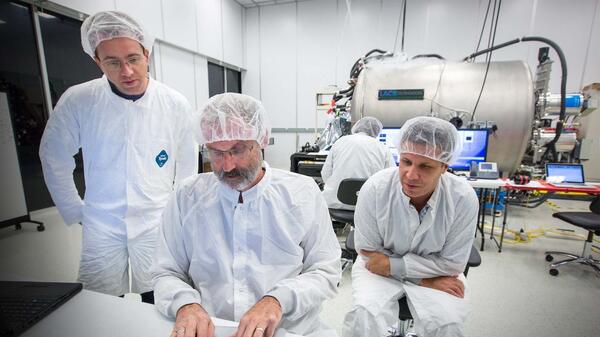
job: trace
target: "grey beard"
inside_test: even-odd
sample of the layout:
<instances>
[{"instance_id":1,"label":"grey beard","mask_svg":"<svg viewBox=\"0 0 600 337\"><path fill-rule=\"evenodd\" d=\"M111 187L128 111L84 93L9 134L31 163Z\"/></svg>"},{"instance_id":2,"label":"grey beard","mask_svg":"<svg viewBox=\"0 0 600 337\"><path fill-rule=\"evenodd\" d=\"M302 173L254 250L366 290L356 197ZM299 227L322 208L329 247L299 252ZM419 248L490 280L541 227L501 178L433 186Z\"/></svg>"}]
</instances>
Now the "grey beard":
<instances>
[{"instance_id":1,"label":"grey beard","mask_svg":"<svg viewBox=\"0 0 600 337\"><path fill-rule=\"evenodd\" d=\"M244 189L252 183L256 178L260 171L261 166L259 161L258 165L252 165L247 168L241 169L237 168L232 170L233 171L226 172L223 170L217 171L219 172L214 172L220 181L226 184L232 188L240 191ZM242 179L238 183L234 183L225 180L225 177L241 177Z\"/></svg>"}]
</instances>

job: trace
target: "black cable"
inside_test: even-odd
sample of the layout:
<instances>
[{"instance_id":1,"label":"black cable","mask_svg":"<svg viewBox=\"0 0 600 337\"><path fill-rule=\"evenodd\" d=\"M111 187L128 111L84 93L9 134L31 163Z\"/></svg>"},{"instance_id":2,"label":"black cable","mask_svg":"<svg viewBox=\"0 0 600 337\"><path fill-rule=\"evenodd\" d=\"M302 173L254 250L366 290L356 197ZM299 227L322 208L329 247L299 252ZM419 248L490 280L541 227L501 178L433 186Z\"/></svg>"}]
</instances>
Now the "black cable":
<instances>
[{"instance_id":1,"label":"black cable","mask_svg":"<svg viewBox=\"0 0 600 337\"><path fill-rule=\"evenodd\" d=\"M405 28L406 14L406 10L407 0L404 0L403 9L402 28L402 33L401 48L401 52L404 52L404 46Z\"/></svg>"},{"instance_id":2,"label":"black cable","mask_svg":"<svg viewBox=\"0 0 600 337\"><path fill-rule=\"evenodd\" d=\"M412 57L411 59L424 58L439 58L437 59L445 60L445 58L438 54L420 54Z\"/></svg>"},{"instance_id":3,"label":"black cable","mask_svg":"<svg viewBox=\"0 0 600 337\"><path fill-rule=\"evenodd\" d=\"M557 160L557 154L555 145L559 138L562 132L565 116L566 87L567 75L567 68L566 59L562 50L555 42L546 38L535 36L530 36L512 40L486 49L470 55L464 58L463 61L467 61L477 56L520 42L536 41L545 43L553 48L559 57L561 68L561 98L559 120L557 123L555 138L546 144L546 150L542 156L543 160L549 152L552 152L553 160Z\"/></svg>"},{"instance_id":4,"label":"black cable","mask_svg":"<svg viewBox=\"0 0 600 337\"><path fill-rule=\"evenodd\" d=\"M476 102L472 112L470 121L473 122L475 117L476 111L479 103L486 83L491 61L492 50L490 50L486 58L486 68L481 88ZM496 15L495 18L495 23L494 21L494 17L492 17L492 24L494 25L493 30L490 25L491 46L493 46L495 39L499 17L502 0L499 0L498 2L497 13L496 10L496 1L494 4L494 11ZM487 41L490 43L490 40Z\"/></svg>"},{"instance_id":5,"label":"black cable","mask_svg":"<svg viewBox=\"0 0 600 337\"><path fill-rule=\"evenodd\" d=\"M534 41L543 42L551 46L557 54L559 58L561 66L561 87L560 92L561 96L559 120L556 124L555 138L546 144L546 150L542 156L543 160L550 151L552 154L552 160L557 161L558 159L556 148L555 144L556 144L562 132L565 116L566 87L567 77L567 66L564 54L559 46L554 42L548 39L541 37L534 36L530 37L523 37L520 41Z\"/></svg>"},{"instance_id":6,"label":"black cable","mask_svg":"<svg viewBox=\"0 0 600 337\"><path fill-rule=\"evenodd\" d=\"M497 0L494 0L494 6L492 12L492 19L490 25L489 36L488 34L487 48L493 47L492 38L494 31L494 25L496 21L497 23L496 17L497 11L496 7L497 3ZM488 62L491 58L491 53L487 53L489 54L486 54L486 60L484 61Z\"/></svg>"},{"instance_id":7,"label":"black cable","mask_svg":"<svg viewBox=\"0 0 600 337\"><path fill-rule=\"evenodd\" d=\"M522 41L522 39L517 38L512 40L511 40L489 48L480 51L472 54L462 59L464 60L461 61L465 62L478 56L499 49L518 43Z\"/></svg>"},{"instance_id":8,"label":"black cable","mask_svg":"<svg viewBox=\"0 0 600 337\"><path fill-rule=\"evenodd\" d=\"M492 0L489 0L488 3L487 7L486 12L482 26L482 28L478 42L475 53L476 52L480 51L479 50L480 45L487 21L488 16L491 3Z\"/></svg>"},{"instance_id":9,"label":"black cable","mask_svg":"<svg viewBox=\"0 0 600 337\"><path fill-rule=\"evenodd\" d=\"M360 61L365 59L372 54L376 52L383 54L387 53L388 52L378 49L372 49L367 53L356 61L352 67L350 73L350 78L354 78L354 73L359 69Z\"/></svg>"}]
</instances>

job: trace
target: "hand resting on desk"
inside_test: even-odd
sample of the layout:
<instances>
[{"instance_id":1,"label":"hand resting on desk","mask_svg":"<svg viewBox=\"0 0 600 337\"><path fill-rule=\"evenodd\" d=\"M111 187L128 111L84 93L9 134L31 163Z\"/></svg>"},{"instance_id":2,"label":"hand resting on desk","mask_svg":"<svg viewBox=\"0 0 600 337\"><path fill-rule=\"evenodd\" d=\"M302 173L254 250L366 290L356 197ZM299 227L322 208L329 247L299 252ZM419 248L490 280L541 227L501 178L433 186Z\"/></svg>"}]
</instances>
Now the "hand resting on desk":
<instances>
[{"instance_id":1,"label":"hand resting on desk","mask_svg":"<svg viewBox=\"0 0 600 337\"><path fill-rule=\"evenodd\" d=\"M281 319L282 315L281 306L276 298L269 296L265 296L260 300L249 310L243 316L233 337L273 337L276 329ZM193 303L182 306L177 312L175 324L170 337L214 337L215 327L209 315L198 303Z\"/></svg>"},{"instance_id":2,"label":"hand resting on desk","mask_svg":"<svg viewBox=\"0 0 600 337\"><path fill-rule=\"evenodd\" d=\"M182 306L177 312L173 331L169 337L214 337L215 327L210 317L201 305L195 303Z\"/></svg>"}]
</instances>

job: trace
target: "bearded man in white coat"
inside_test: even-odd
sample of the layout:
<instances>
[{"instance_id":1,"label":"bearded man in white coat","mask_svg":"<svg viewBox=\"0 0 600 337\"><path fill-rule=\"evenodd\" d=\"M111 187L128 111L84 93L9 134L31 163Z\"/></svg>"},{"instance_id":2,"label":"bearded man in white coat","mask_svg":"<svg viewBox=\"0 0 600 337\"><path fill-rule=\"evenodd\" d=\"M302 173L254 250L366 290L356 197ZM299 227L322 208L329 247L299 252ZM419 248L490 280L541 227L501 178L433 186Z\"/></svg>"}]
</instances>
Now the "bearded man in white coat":
<instances>
[{"instance_id":1,"label":"bearded man in white coat","mask_svg":"<svg viewBox=\"0 0 600 337\"><path fill-rule=\"evenodd\" d=\"M465 297L465 280L462 274L468 260L475 232L478 209L478 202L475 192L465 179L446 172L448 165L452 163L461 149L461 143L456 128L447 121L431 117L418 117L407 121L402 127L397 145L400 157L399 168L386 169L377 173L366 182L360 191L355 212L355 243L359 256L352 269L353 307L344 319L343 337L362 336L380 337L389 335L388 328L398 321L399 297L406 295L411 313L415 321L415 329L418 335L423 337L440 336L451 337L464 335L463 325L467 312Z\"/></svg>"},{"instance_id":2,"label":"bearded man in white coat","mask_svg":"<svg viewBox=\"0 0 600 337\"><path fill-rule=\"evenodd\" d=\"M260 102L247 95L228 93L212 97L200 111L199 141L207 150L213 172L190 177L178 187L165 210L153 270L157 310L175 320L172 336L212 337L215 330L210 316L240 322L235 337L272 337L277 327L300 335L336 336L335 331L327 327L318 317L323 301L334 296L341 275L340 260L341 250L333 230L327 207L317 185L311 178L286 171L272 168L263 160L261 150L268 146L270 129L266 111Z\"/></svg>"},{"instance_id":3,"label":"bearded man in white coat","mask_svg":"<svg viewBox=\"0 0 600 337\"><path fill-rule=\"evenodd\" d=\"M129 266L132 272L131 291L141 294L144 302L153 303L153 297L150 270L161 214L176 183L197 172L198 147L191 131L192 109L182 94L148 77L148 60L154 39L129 15L119 12L100 12L84 20L81 28L82 48L96 63L104 73L103 77L71 87L62 95L48 121L41 141L40 155L45 181L55 204L66 224L81 223L83 227L82 252L79 271L79 279L86 289L114 295L123 295L130 291ZM79 197L73 178L75 163L73 157L82 148L86 190L84 200Z\"/></svg>"},{"instance_id":4,"label":"bearded man in white coat","mask_svg":"<svg viewBox=\"0 0 600 337\"><path fill-rule=\"evenodd\" d=\"M389 149L379 142L377 138L382 128L381 122L377 119L373 117L364 117L355 123L351 130L352 134L339 138L333 145L328 155L321 171L321 175L324 183L323 195L327 203L329 208L340 209L347 209L352 210L355 206L342 204L337 197L337 192L341 181L347 178L362 178L366 179L382 169L390 167L395 167L395 161Z\"/></svg>"}]
</instances>

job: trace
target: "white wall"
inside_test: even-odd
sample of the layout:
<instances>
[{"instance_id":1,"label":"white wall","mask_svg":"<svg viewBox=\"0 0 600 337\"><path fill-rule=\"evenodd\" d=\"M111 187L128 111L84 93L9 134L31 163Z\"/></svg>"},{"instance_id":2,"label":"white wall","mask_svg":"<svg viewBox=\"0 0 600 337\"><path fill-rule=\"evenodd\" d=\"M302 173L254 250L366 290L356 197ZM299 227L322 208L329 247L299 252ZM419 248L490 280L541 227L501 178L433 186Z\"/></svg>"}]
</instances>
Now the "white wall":
<instances>
[{"instance_id":1,"label":"white wall","mask_svg":"<svg viewBox=\"0 0 600 337\"><path fill-rule=\"evenodd\" d=\"M55 0L54 3L88 14L104 10L118 10L128 13L141 23L157 40L154 46L152 68L156 78L184 94L192 106L199 107L208 97L208 88L207 57L224 62L235 67L243 68L243 33L244 9L234 0L97 0Z\"/></svg>"},{"instance_id":2,"label":"white wall","mask_svg":"<svg viewBox=\"0 0 600 337\"><path fill-rule=\"evenodd\" d=\"M401 12L401 0L351 0L351 15L347 15L346 0L310 0L297 3L267 6L245 10L245 38L244 55L247 72L243 78L243 92L262 99L276 128L305 128L324 127L325 114L321 112L315 119L315 95L317 90L330 84L346 87L349 71L354 61L371 49L376 48L393 51L396 39L396 31ZM579 91L583 85L600 80L600 0L503 0L495 44L519 37L536 35L552 39L562 48L568 63L567 91ZM408 0L405 39L405 52L411 57L418 54L437 53L450 60L459 60L475 51L487 4L487 0L430 0L426 1ZM275 145L267 151L266 158L274 167L289 168L289 157L307 140L314 140L313 134L275 133ZM541 43L529 42L515 45L493 53L493 60L525 60L534 72L537 64L537 51ZM552 50L551 58L555 60L550 88L554 92L559 92L560 72L558 58ZM400 50L400 36L395 49ZM482 45L487 45L486 34Z\"/></svg>"}]
</instances>

